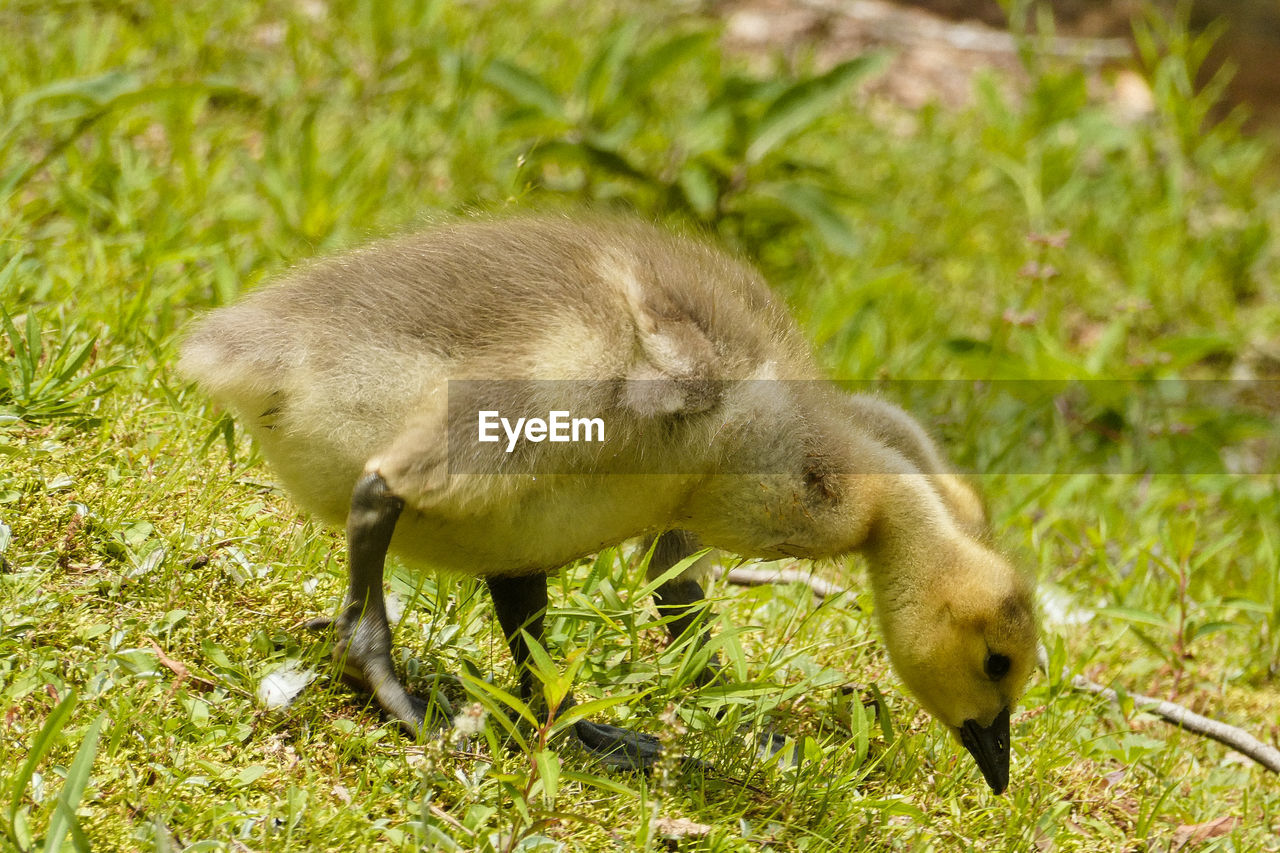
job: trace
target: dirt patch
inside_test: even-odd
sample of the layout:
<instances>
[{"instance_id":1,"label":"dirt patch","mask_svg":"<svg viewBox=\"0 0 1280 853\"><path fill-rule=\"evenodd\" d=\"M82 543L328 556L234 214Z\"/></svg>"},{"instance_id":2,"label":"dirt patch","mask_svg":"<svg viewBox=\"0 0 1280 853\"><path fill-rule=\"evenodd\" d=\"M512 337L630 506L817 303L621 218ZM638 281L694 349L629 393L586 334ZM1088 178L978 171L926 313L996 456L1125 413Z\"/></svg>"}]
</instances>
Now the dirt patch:
<instances>
[{"instance_id":1,"label":"dirt patch","mask_svg":"<svg viewBox=\"0 0 1280 853\"><path fill-rule=\"evenodd\" d=\"M888 72L871 85L873 91L911 108L932 101L955 107L969 101L975 74L990 70L1004 86L1016 89L1026 80L1002 7L994 0L728 0L716 6L727 22L727 46L753 52L765 48L781 50L787 56L815 55L820 63L834 62L876 47L892 48L896 56ZM1055 38L1048 43L1056 54L1082 62L1092 73L1095 92L1127 115L1140 115L1149 108L1150 95L1140 77L1133 72L1132 22L1144 5L1138 0L1054 0L1052 4ZM1190 18L1193 29L1202 30L1220 18L1228 25L1205 72L1210 75L1225 62L1237 70L1227 92L1227 108L1242 103L1262 122L1280 122L1280 4L1272 0L1195 0ZM1171 16L1176 0L1155 0Z\"/></svg>"},{"instance_id":2,"label":"dirt patch","mask_svg":"<svg viewBox=\"0 0 1280 853\"><path fill-rule=\"evenodd\" d=\"M1194 30L1201 31L1220 20L1226 28L1210 61L1207 73L1211 74L1225 63L1236 69L1226 95L1230 104L1245 104L1262 118L1272 121L1280 120L1280 4L1272 0L1192 0L1189 23ZM1142 13L1144 3L1137 0L1054 0L1050 4L1058 32L1079 37L1129 38L1132 20ZM925 10L951 20L976 20L1002 29L1006 24L1005 14L996 0L897 0L902 4ZM1176 0L1152 0L1154 6L1172 18L1179 4Z\"/></svg>"},{"instance_id":3,"label":"dirt patch","mask_svg":"<svg viewBox=\"0 0 1280 853\"><path fill-rule=\"evenodd\" d=\"M1019 92L1027 81L1015 40L1007 31L978 20L955 21L926 10L883 0L732 0L719 5L726 22L726 45L731 49L763 58L777 51L798 61L812 57L821 68L878 47L890 50L893 58L887 71L867 84L868 92L912 109L934 101L948 107L962 107L972 100L976 75L988 72L1006 93ZM1096 94L1116 103L1126 115L1140 116L1150 109L1150 93L1138 75L1122 70L1131 60L1130 44L1122 39L1059 37L1048 42L1048 49L1088 67Z\"/></svg>"}]
</instances>

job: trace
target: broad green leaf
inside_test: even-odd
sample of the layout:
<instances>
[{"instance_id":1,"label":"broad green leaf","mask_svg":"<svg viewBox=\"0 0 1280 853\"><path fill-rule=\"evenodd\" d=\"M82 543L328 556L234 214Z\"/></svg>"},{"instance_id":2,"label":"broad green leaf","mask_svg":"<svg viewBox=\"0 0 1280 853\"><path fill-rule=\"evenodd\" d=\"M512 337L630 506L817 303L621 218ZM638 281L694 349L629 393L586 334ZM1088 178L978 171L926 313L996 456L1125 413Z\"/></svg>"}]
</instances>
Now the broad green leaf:
<instances>
[{"instance_id":1,"label":"broad green leaf","mask_svg":"<svg viewBox=\"0 0 1280 853\"><path fill-rule=\"evenodd\" d=\"M540 721L524 701L502 688L464 672L459 678L469 687L469 694L482 703L490 713L502 720L506 719L506 710L513 711L532 726L538 726ZM523 749L527 746L523 737L516 735Z\"/></svg>"},{"instance_id":2,"label":"broad green leaf","mask_svg":"<svg viewBox=\"0 0 1280 853\"><path fill-rule=\"evenodd\" d=\"M1243 626L1227 621L1211 621L1195 627L1190 638L1192 642L1196 641L1202 638L1216 633L1233 631L1241 628Z\"/></svg>"},{"instance_id":3,"label":"broad green leaf","mask_svg":"<svg viewBox=\"0 0 1280 853\"><path fill-rule=\"evenodd\" d=\"M542 644L538 642L526 631L522 632L531 660L526 664L541 683L548 708L558 707L571 690L571 681L567 676L561 673Z\"/></svg>"},{"instance_id":4,"label":"broad green leaf","mask_svg":"<svg viewBox=\"0 0 1280 853\"><path fill-rule=\"evenodd\" d=\"M21 808L11 819L10 834L20 849L27 849L33 847L33 841L26 810Z\"/></svg>"},{"instance_id":5,"label":"broad green leaf","mask_svg":"<svg viewBox=\"0 0 1280 853\"><path fill-rule=\"evenodd\" d=\"M719 190L714 178L706 168L697 162L685 164L678 175L677 184L689 208L704 220L712 217L718 207L719 199Z\"/></svg>"},{"instance_id":6,"label":"broad green leaf","mask_svg":"<svg viewBox=\"0 0 1280 853\"><path fill-rule=\"evenodd\" d=\"M697 32L677 35L652 47L632 64L627 74L626 87L629 93L634 94L645 89L655 80L668 74L679 65L698 53L707 50L712 40L712 34L706 30Z\"/></svg>"},{"instance_id":7,"label":"broad green leaf","mask_svg":"<svg viewBox=\"0 0 1280 853\"><path fill-rule=\"evenodd\" d=\"M574 724L615 706L625 704L635 700L644 694L636 693L629 693L595 699L579 703L561 713L556 719L552 728L552 734L571 728Z\"/></svg>"},{"instance_id":8,"label":"broad green leaf","mask_svg":"<svg viewBox=\"0 0 1280 853\"><path fill-rule=\"evenodd\" d=\"M142 80L136 73L117 69L89 77L81 77L58 80L26 93L14 105L16 111L40 104L61 100L81 101L101 108L123 94L138 90Z\"/></svg>"},{"instance_id":9,"label":"broad green leaf","mask_svg":"<svg viewBox=\"0 0 1280 853\"><path fill-rule=\"evenodd\" d=\"M603 776L562 767L560 776L586 788L593 788L611 793L629 800L638 801L640 797L640 793L618 780L627 777L617 776Z\"/></svg>"},{"instance_id":10,"label":"broad green leaf","mask_svg":"<svg viewBox=\"0 0 1280 853\"><path fill-rule=\"evenodd\" d=\"M553 807L558 791L561 764L559 757L555 752L544 749L540 749L534 753L534 759L542 782L544 801L548 808Z\"/></svg>"},{"instance_id":11,"label":"broad green leaf","mask_svg":"<svg viewBox=\"0 0 1280 853\"><path fill-rule=\"evenodd\" d=\"M811 124L834 107L852 84L878 70L885 64L886 55L881 53L868 53L842 63L821 75L795 83L782 92L769 106L760 120L746 153L746 160L751 163L759 162L780 144Z\"/></svg>"},{"instance_id":12,"label":"broad green leaf","mask_svg":"<svg viewBox=\"0 0 1280 853\"><path fill-rule=\"evenodd\" d=\"M624 155L617 151L587 141L575 142L556 140L538 145L532 154L542 159L562 159L643 183L653 183L653 179L641 169L629 162Z\"/></svg>"},{"instance_id":13,"label":"broad green leaf","mask_svg":"<svg viewBox=\"0 0 1280 853\"><path fill-rule=\"evenodd\" d=\"M608 33L581 74L577 83L577 91L586 102L597 109L619 102L620 106L626 107L625 99L628 93L620 89L620 83L624 85L626 81L621 71L633 53L640 27L636 20L628 20Z\"/></svg>"},{"instance_id":14,"label":"broad green leaf","mask_svg":"<svg viewBox=\"0 0 1280 853\"><path fill-rule=\"evenodd\" d=\"M876 718L880 725L882 734L886 743L891 743L895 740L892 720L887 701L876 683L872 682L868 687L875 701L875 712Z\"/></svg>"},{"instance_id":15,"label":"broad green leaf","mask_svg":"<svg viewBox=\"0 0 1280 853\"><path fill-rule=\"evenodd\" d=\"M236 773L233 780L233 784L238 787L245 787L255 782L267 774L267 767L260 765L250 765L245 767Z\"/></svg>"},{"instance_id":16,"label":"broad green leaf","mask_svg":"<svg viewBox=\"0 0 1280 853\"><path fill-rule=\"evenodd\" d=\"M519 103L536 110L546 117L563 120L565 116L562 100L548 85L532 73L519 66L501 59L495 59L489 63L484 72L484 80Z\"/></svg>"},{"instance_id":17,"label":"broad green leaf","mask_svg":"<svg viewBox=\"0 0 1280 853\"><path fill-rule=\"evenodd\" d=\"M829 195L823 190L813 185L794 182L768 184L757 188L757 193L773 199L797 218L811 225L829 249L848 256L856 256L861 248L861 244L847 221L836 209Z\"/></svg>"}]
</instances>

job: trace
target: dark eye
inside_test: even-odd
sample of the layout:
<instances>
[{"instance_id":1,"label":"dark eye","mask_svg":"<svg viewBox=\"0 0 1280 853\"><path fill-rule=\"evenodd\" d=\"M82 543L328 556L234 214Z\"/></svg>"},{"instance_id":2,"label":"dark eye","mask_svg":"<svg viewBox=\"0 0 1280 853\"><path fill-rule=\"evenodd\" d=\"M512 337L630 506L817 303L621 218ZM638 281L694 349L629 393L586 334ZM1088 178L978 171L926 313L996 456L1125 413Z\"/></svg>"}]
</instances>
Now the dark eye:
<instances>
[{"instance_id":1,"label":"dark eye","mask_svg":"<svg viewBox=\"0 0 1280 853\"><path fill-rule=\"evenodd\" d=\"M993 681L997 681L1003 678L1008 672L1011 666L1011 661L1007 656L997 653L992 653L987 655L984 664L984 670L987 676Z\"/></svg>"}]
</instances>

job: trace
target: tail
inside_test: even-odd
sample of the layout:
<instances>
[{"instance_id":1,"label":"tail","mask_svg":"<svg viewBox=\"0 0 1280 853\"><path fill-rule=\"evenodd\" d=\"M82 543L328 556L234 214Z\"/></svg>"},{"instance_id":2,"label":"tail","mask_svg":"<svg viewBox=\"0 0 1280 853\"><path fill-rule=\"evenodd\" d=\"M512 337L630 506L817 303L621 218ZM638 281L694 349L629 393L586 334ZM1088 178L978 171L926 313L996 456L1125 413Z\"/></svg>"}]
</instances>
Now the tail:
<instances>
[{"instance_id":1,"label":"tail","mask_svg":"<svg viewBox=\"0 0 1280 853\"><path fill-rule=\"evenodd\" d=\"M181 345L178 369L183 376L194 381L210 396L241 414L256 417L267 411L286 388L288 378L297 356L278 320L248 305L238 305L213 311L196 325Z\"/></svg>"}]
</instances>

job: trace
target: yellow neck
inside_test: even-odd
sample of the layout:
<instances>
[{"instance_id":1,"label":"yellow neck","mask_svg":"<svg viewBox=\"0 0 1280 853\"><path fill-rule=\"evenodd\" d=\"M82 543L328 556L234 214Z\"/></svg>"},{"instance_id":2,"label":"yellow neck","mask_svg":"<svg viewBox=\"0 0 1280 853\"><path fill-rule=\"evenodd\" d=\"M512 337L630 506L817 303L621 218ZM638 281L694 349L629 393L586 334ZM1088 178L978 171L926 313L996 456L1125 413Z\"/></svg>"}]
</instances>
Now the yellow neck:
<instances>
[{"instance_id":1,"label":"yellow neck","mask_svg":"<svg viewBox=\"0 0 1280 853\"><path fill-rule=\"evenodd\" d=\"M872 508L867 538L861 549L868 559L872 586L882 610L897 610L895 603L903 600L919 602L931 597L931 593L948 583L947 575L958 569L956 553L972 543L959 527L927 476L922 474L896 474L879 477L879 499Z\"/></svg>"}]
</instances>

